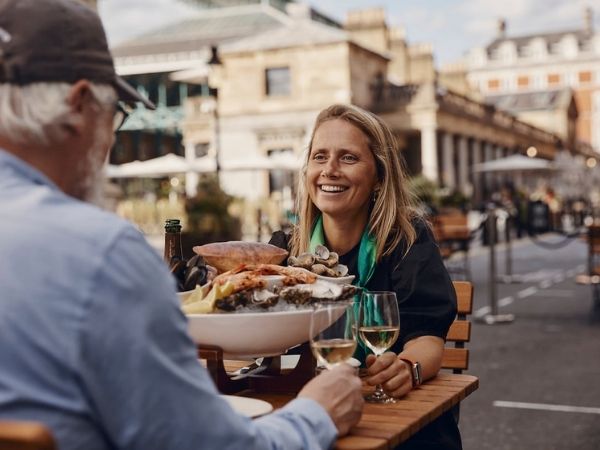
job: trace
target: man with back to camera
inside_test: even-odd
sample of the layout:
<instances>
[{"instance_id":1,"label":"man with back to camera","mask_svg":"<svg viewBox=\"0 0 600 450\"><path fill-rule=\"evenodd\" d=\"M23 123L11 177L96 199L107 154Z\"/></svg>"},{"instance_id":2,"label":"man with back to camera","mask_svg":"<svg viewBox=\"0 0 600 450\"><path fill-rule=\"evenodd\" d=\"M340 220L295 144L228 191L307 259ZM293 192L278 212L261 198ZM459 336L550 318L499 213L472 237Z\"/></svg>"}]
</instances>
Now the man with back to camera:
<instances>
[{"instance_id":1,"label":"man with back to camera","mask_svg":"<svg viewBox=\"0 0 600 450\"><path fill-rule=\"evenodd\" d=\"M140 449L190 449L327 448L359 420L363 404L359 379L347 364L326 372L309 382L291 403L274 413L253 421L235 413L218 394L207 372L198 363L195 347L186 332L186 320L179 308L173 280L161 259L132 225L85 202L94 199L102 186L102 167L125 114L118 101L151 104L116 75L100 20L95 12L73 0L0 0L0 419L35 420L49 426L61 450Z\"/></svg>"}]
</instances>

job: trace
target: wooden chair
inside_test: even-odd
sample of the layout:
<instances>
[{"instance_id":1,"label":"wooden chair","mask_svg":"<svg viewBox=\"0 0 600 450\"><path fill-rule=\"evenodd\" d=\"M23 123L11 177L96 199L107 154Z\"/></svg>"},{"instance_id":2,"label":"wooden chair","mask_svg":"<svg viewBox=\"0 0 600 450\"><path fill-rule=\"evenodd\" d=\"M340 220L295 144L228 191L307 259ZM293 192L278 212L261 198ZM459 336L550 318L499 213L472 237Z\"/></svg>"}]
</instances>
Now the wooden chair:
<instances>
[{"instance_id":1,"label":"wooden chair","mask_svg":"<svg viewBox=\"0 0 600 450\"><path fill-rule=\"evenodd\" d=\"M589 283L592 287L593 304L595 310L600 310L600 284L599 280L600 276L600 225L592 225L588 227L587 235L588 247L588 276Z\"/></svg>"},{"instance_id":2,"label":"wooden chair","mask_svg":"<svg viewBox=\"0 0 600 450\"><path fill-rule=\"evenodd\" d=\"M465 281L453 281L454 286L457 298L457 316L450 328L447 335L445 348L442 363L442 368L451 370L455 373L460 374L463 370L467 370L469 366L469 351L464 345L470 341L471 329L471 322L466 317L472 313L473 303L473 287L472 283Z\"/></svg>"},{"instance_id":3,"label":"wooden chair","mask_svg":"<svg viewBox=\"0 0 600 450\"><path fill-rule=\"evenodd\" d=\"M57 450L54 439L49 429L44 425L38 422L16 421L0 421L0 450Z\"/></svg>"},{"instance_id":4,"label":"wooden chair","mask_svg":"<svg viewBox=\"0 0 600 450\"><path fill-rule=\"evenodd\" d=\"M470 341L471 329L471 322L466 317L472 313L473 303L473 287L472 283L465 281L453 281L454 286L457 298L457 315L448 332L442 362L442 369L452 370L453 373L460 374L469 367L469 351L464 345ZM457 424L459 422L460 414L459 403L451 409Z\"/></svg>"},{"instance_id":5,"label":"wooden chair","mask_svg":"<svg viewBox=\"0 0 600 450\"><path fill-rule=\"evenodd\" d=\"M470 244L472 237L468 225L467 215L461 213L452 213L448 214L441 214L434 217L432 221L432 227L434 236L439 246L441 255L444 260L451 275L458 274L462 275L466 280L470 279L469 253ZM448 259L456 253L462 253L462 259L461 264L457 265L449 264Z\"/></svg>"}]
</instances>

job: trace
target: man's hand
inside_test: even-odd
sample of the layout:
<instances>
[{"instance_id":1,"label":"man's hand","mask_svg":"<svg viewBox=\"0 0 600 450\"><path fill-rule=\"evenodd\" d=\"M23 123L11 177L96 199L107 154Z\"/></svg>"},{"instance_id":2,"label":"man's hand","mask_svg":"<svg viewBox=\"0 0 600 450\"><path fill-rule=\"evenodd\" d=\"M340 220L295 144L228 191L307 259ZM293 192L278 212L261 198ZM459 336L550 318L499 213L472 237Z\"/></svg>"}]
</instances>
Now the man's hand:
<instances>
[{"instance_id":1,"label":"man's hand","mask_svg":"<svg viewBox=\"0 0 600 450\"><path fill-rule=\"evenodd\" d=\"M298 395L298 397L309 398L319 403L328 413L336 426L340 436L347 434L351 427L358 423L361 416L364 403L361 388L361 382L356 373L356 369L347 364L343 364L331 370L325 370L318 376L305 385Z\"/></svg>"},{"instance_id":2,"label":"man's hand","mask_svg":"<svg viewBox=\"0 0 600 450\"><path fill-rule=\"evenodd\" d=\"M366 361L368 378L365 380L369 385L373 385L381 384L387 394L397 398L406 395L412 388L412 377L407 363L399 359L395 353L391 352L387 352L377 358L373 355L368 355Z\"/></svg>"}]
</instances>

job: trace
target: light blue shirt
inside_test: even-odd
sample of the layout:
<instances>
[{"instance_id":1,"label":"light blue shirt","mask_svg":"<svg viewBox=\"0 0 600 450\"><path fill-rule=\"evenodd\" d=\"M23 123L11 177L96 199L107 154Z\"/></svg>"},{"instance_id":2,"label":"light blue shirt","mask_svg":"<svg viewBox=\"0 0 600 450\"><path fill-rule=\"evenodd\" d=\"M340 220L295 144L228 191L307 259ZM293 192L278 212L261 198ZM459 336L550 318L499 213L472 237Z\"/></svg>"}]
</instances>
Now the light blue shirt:
<instances>
[{"instance_id":1,"label":"light blue shirt","mask_svg":"<svg viewBox=\"0 0 600 450\"><path fill-rule=\"evenodd\" d=\"M195 347L186 332L186 320L178 305L173 280L162 260L133 226L111 214L65 195L43 174L6 152L0 150L0 418L41 421L50 427L61 450L148 449L162 450L211 449L314 449L332 446L337 429L322 407L311 399L296 399L281 410L254 421L236 414L218 394L207 372L198 362Z\"/></svg>"}]
</instances>

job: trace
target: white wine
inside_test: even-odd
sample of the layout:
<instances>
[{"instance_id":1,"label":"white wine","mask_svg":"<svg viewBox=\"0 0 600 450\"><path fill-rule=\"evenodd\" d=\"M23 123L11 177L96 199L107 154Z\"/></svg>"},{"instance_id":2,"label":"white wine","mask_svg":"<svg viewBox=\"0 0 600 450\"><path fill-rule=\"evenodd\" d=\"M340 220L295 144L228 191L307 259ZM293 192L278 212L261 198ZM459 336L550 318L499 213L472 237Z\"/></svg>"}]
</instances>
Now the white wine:
<instances>
[{"instance_id":1,"label":"white wine","mask_svg":"<svg viewBox=\"0 0 600 450\"><path fill-rule=\"evenodd\" d=\"M336 364L348 361L352 356L356 348L356 341L351 339L338 339L326 339L312 342L311 345L313 352L319 363L328 367L332 366Z\"/></svg>"},{"instance_id":2,"label":"white wine","mask_svg":"<svg viewBox=\"0 0 600 450\"><path fill-rule=\"evenodd\" d=\"M379 355L383 353L393 345L397 339L399 334L399 326L390 326L384 325L382 326L377 326L359 327L359 334L363 342L377 355Z\"/></svg>"}]
</instances>

